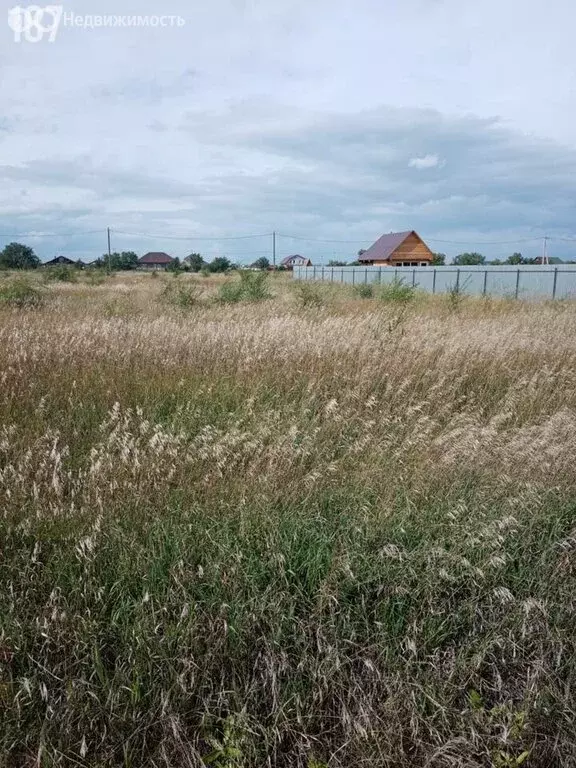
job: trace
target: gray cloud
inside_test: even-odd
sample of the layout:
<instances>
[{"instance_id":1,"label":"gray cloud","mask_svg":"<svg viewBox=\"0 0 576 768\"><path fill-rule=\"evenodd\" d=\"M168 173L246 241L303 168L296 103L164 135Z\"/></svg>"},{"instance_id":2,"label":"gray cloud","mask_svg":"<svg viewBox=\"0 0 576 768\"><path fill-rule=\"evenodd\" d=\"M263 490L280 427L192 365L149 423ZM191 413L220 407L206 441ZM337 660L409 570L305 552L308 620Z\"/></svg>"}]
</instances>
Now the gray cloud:
<instances>
[{"instance_id":1,"label":"gray cloud","mask_svg":"<svg viewBox=\"0 0 576 768\"><path fill-rule=\"evenodd\" d=\"M571 56L571 21L576 21L576 9L565 0L549 0L544 14L535 2L486 0L482 7L464 7L455 0L410 0L394 6L370 0L359 0L352 6L343 0L279 0L275 2L217 0L211 5L174 0L165 13L181 14L187 25L175 30L130 29L62 30L54 45L14 45L7 35L1 58L4 114L0 120L0 244L14 233L50 231L70 237L33 239L39 253L46 258L57 248L75 255L100 254L105 237L82 233L106 229L159 234L158 239L117 235L117 247L159 248L183 255L197 245L169 238L191 234L214 239L199 242L208 253L269 250L269 239L228 243L223 236L277 231L309 238L355 240L350 244L301 243L297 248L313 257L353 256L359 246L392 229L417 229L426 238L460 241L494 256L516 247L481 245L486 241L573 234L576 164L576 140L570 127L576 114L575 66ZM157 13L157 4L143 0L137 13ZM132 13L127 0L120 0L113 13ZM406 34L413 42L413 56L404 57ZM279 240L287 252L301 241ZM447 245L440 249L455 253L465 247ZM513 23L515 37L503 33Z\"/></svg>"}]
</instances>

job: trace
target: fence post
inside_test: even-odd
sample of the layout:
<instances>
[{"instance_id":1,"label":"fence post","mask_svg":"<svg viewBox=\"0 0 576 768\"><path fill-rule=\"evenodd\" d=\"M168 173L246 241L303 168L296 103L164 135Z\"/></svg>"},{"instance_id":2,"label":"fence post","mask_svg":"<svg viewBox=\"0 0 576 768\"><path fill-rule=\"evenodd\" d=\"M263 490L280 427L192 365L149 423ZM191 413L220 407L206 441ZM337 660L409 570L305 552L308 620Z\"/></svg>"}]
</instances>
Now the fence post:
<instances>
[{"instance_id":1,"label":"fence post","mask_svg":"<svg viewBox=\"0 0 576 768\"><path fill-rule=\"evenodd\" d=\"M556 299L557 285L558 267L555 267L554 271L553 288L552 299Z\"/></svg>"},{"instance_id":2,"label":"fence post","mask_svg":"<svg viewBox=\"0 0 576 768\"><path fill-rule=\"evenodd\" d=\"M342 268L341 273L341 282L343 285L344 281L344 268Z\"/></svg>"},{"instance_id":3,"label":"fence post","mask_svg":"<svg viewBox=\"0 0 576 768\"><path fill-rule=\"evenodd\" d=\"M455 285L456 292L459 292L460 280L460 269L459 268L457 269L456 286Z\"/></svg>"},{"instance_id":4,"label":"fence post","mask_svg":"<svg viewBox=\"0 0 576 768\"><path fill-rule=\"evenodd\" d=\"M519 293L520 272L520 271L519 267L517 270L516 280L515 291L515 298L518 299Z\"/></svg>"},{"instance_id":5,"label":"fence post","mask_svg":"<svg viewBox=\"0 0 576 768\"><path fill-rule=\"evenodd\" d=\"M332 267L331 277L331 281L333 284L334 280L334 267Z\"/></svg>"},{"instance_id":6,"label":"fence post","mask_svg":"<svg viewBox=\"0 0 576 768\"><path fill-rule=\"evenodd\" d=\"M412 283L412 287L415 287L416 283L415 276L416 278L416 269L413 269L413 276Z\"/></svg>"},{"instance_id":7,"label":"fence post","mask_svg":"<svg viewBox=\"0 0 576 768\"><path fill-rule=\"evenodd\" d=\"M433 271L433 277L432 290L432 294L435 295L437 270L434 266Z\"/></svg>"},{"instance_id":8,"label":"fence post","mask_svg":"<svg viewBox=\"0 0 576 768\"><path fill-rule=\"evenodd\" d=\"M366 267L365 270L365 284L368 284L368 267Z\"/></svg>"},{"instance_id":9,"label":"fence post","mask_svg":"<svg viewBox=\"0 0 576 768\"><path fill-rule=\"evenodd\" d=\"M482 295L486 297L487 289L487 288L488 269L485 269L484 274L483 288L483 292Z\"/></svg>"},{"instance_id":10,"label":"fence post","mask_svg":"<svg viewBox=\"0 0 576 768\"><path fill-rule=\"evenodd\" d=\"M325 268L326 267L322 266L321 275L321 280L324 281L325 272Z\"/></svg>"},{"instance_id":11,"label":"fence post","mask_svg":"<svg viewBox=\"0 0 576 768\"><path fill-rule=\"evenodd\" d=\"M352 284L354 287L355 283L355 277L356 269L354 268L352 268Z\"/></svg>"},{"instance_id":12,"label":"fence post","mask_svg":"<svg viewBox=\"0 0 576 768\"><path fill-rule=\"evenodd\" d=\"M313 279L315 282L316 278L316 266L314 266L313 269Z\"/></svg>"},{"instance_id":13,"label":"fence post","mask_svg":"<svg viewBox=\"0 0 576 768\"><path fill-rule=\"evenodd\" d=\"M379 278L378 284L381 285L382 281L381 279L382 275L382 267L379 267L379 272L378 270Z\"/></svg>"}]
</instances>

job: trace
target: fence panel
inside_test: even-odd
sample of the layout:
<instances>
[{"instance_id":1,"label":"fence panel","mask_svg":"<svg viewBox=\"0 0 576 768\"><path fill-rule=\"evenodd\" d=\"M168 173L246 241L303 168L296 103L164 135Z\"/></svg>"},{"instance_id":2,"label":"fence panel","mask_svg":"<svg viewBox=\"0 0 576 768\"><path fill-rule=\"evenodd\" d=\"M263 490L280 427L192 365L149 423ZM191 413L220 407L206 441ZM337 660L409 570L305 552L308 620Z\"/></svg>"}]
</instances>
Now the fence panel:
<instances>
[{"instance_id":1,"label":"fence panel","mask_svg":"<svg viewBox=\"0 0 576 768\"><path fill-rule=\"evenodd\" d=\"M401 267L294 267L293 280L321 280L355 286L367 283L386 285L398 279L427 293L441 294L456 289L465 294L473 296L487 295L516 298L576 298L576 265L553 265L487 266L475 266L419 267L415 268Z\"/></svg>"}]
</instances>

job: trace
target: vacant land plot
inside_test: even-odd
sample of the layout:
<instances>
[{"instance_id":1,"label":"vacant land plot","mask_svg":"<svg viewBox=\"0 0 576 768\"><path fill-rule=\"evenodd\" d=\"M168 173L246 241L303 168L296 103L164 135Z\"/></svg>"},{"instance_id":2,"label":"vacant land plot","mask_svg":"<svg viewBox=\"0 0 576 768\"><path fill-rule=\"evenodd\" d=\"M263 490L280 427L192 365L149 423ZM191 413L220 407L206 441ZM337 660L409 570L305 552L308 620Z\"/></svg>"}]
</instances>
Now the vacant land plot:
<instances>
[{"instance_id":1,"label":"vacant land plot","mask_svg":"<svg viewBox=\"0 0 576 768\"><path fill-rule=\"evenodd\" d=\"M546 304L417 298L393 290L383 298L328 286L295 286L284 276L240 290L223 278L121 276L39 282L37 293L6 275L0 281L0 766L198 766L239 767L576 766L576 622L576 305Z\"/></svg>"}]
</instances>

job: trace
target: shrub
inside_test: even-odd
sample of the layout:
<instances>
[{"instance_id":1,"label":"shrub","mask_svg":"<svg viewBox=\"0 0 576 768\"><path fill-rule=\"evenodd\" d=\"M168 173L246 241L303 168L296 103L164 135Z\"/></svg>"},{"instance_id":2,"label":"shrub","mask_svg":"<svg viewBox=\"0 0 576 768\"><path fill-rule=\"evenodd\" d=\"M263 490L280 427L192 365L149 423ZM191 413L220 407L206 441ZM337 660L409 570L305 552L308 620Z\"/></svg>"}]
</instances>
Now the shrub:
<instances>
[{"instance_id":1,"label":"shrub","mask_svg":"<svg viewBox=\"0 0 576 768\"><path fill-rule=\"evenodd\" d=\"M270 298L271 295L268 289L268 276L266 272L258 272L242 271L240 274L240 283L244 298L249 301L258 301Z\"/></svg>"},{"instance_id":2,"label":"shrub","mask_svg":"<svg viewBox=\"0 0 576 768\"><path fill-rule=\"evenodd\" d=\"M216 301L223 303L236 303L242 301L260 301L271 297L268 287L268 278L267 273L261 272L252 272L244 271L240 273L240 281L228 281L221 285Z\"/></svg>"},{"instance_id":3,"label":"shrub","mask_svg":"<svg viewBox=\"0 0 576 768\"><path fill-rule=\"evenodd\" d=\"M19 278L0 285L0 305L8 306L23 309L31 309L40 307L44 302L44 297L41 291L24 278Z\"/></svg>"},{"instance_id":4,"label":"shrub","mask_svg":"<svg viewBox=\"0 0 576 768\"><path fill-rule=\"evenodd\" d=\"M465 299L465 289L469 279L465 280L463 285L456 283L452 285L447 293L448 307L450 312L459 312Z\"/></svg>"},{"instance_id":5,"label":"shrub","mask_svg":"<svg viewBox=\"0 0 576 768\"><path fill-rule=\"evenodd\" d=\"M160 296L162 302L178 309L187 310L198 305L200 298L199 292L195 285L183 285L179 283L172 282L164 286Z\"/></svg>"},{"instance_id":6,"label":"shrub","mask_svg":"<svg viewBox=\"0 0 576 768\"><path fill-rule=\"evenodd\" d=\"M303 308L318 308L322 306L324 302L323 292L317 283L303 282L299 282L295 290L296 295L300 305Z\"/></svg>"},{"instance_id":7,"label":"shrub","mask_svg":"<svg viewBox=\"0 0 576 768\"><path fill-rule=\"evenodd\" d=\"M89 285L94 286L98 286L103 284L106 280L106 274L102 269L91 268L86 271L86 281Z\"/></svg>"},{"instance_id":8,"label":"shrub","mask_svg":"<svg viewBox=\"0 0 576 768\"><path fill-rule=\"evenodd\" d=\"M52 267L47 267L43 272L43 277L46 282L64 282L73 283L77 282L78 277L77 268L64 265L57 265Z\"/></svg>"},{"instance_id":9,"label":"shrub","mask_svg":"<svg viewBox=\"0 0 576 768\"><path fill-rule=\"evenodd\" d=\"M355 291L359 298L368 299L373 298L374 294L374 290L373 285L369 284L363 284L356 286Z\"/></svg>"},{"instance_id":10,"label":"shrub","mask_svg":"<svg viewBox=\"0 0 576 768\"><path fill-rule=\"evenodd\" d=\"M225 257L216 257L207 265L209 271L215 273L223 273L229 271L234 267L231 261Z\"/></svg>"},{"instance_id":11,"label":"shrub","mask_svg":"<svg viewBox=\"0 0 576 768\"><path fill-rule=\"evenodd\" d=\"M395 278L392 282L383 286L382 287L380 295L382 300L387 302L406 303L412 301L415 296L415 287L406 283L403 278Z\"/></svg>"},{"instance_id":12,"label":"shrub","mask_svg":"<svg viewBox=\"0 0 576 768\"><path fill-rule=\"evenodd\" d=\"M244 293L244 288L240 282L227 281L221 285L218 293L217 300L222 303L237 303L242 300Z\"/></svg>"}]
</instances>

